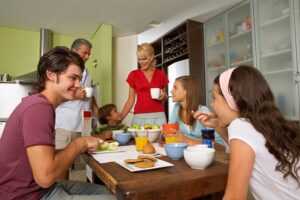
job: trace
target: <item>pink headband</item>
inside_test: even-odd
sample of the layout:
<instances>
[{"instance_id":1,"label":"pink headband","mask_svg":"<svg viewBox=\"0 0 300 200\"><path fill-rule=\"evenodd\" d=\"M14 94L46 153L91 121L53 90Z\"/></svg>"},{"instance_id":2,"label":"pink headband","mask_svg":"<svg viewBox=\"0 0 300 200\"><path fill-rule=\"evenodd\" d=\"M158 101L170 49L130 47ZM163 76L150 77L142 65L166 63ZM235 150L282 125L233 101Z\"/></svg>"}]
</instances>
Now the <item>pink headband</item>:
<instances>
[{"instance_id":1,"label":"pink headband","mask_svg":"<svg viewBox=\"0 0 300 200\"><path fill-rule=\"evenodd\" d=\"M232 110L239 111L239 110L234 99L229 90L229 81L232 73L235 68L231 68L223 72L220 76L220 77L219 81L221 90L227 102L227 103Z\"/></svg>"}]
</instances>

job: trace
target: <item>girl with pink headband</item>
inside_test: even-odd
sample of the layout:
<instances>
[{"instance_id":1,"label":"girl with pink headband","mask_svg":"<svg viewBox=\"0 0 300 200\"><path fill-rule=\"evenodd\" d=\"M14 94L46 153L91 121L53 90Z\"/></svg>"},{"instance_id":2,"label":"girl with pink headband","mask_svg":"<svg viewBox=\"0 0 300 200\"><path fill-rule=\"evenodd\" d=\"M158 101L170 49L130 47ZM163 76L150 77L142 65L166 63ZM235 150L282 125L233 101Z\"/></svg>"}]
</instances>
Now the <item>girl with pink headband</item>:
<instances>
[{"instance_id":1,"label":"girl with pink headband","mask_svg":"<svg viewBox=\"0 0 300 200\"><path fill-rule=\"evenodd\" d=\"M215 78L213 89L213 100L211 103L215 113L197 112L193 116L200 121L200 123L213 128L224 137L228 137L230 152L230 158L229 173L226 190L223 199L247 199L248 187L255 199L299 199L300 195L300 130L298 126L286 120L278 109L275 104L274 97L267 82L259 71L252 67L243 65L226 71Z\"/></svg>"}]
</instances>

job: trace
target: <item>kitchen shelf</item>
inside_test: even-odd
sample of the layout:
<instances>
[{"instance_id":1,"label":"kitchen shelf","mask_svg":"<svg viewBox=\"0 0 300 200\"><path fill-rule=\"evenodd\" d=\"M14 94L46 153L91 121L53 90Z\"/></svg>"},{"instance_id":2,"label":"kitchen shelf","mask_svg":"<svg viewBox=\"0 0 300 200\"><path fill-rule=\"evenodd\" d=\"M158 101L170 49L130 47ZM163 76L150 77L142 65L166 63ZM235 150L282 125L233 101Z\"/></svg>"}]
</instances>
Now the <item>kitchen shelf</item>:
<instances>
[{"instance_id":1,"label":"kitchen shelf","mask_svg":"<svg viewBox=\"0 0 300 200\"><path fill-rule=\"evenodd\" d=\"M158 53L160 54L156 54L155 57L156 58L162 56L162 53Z\"/></svg>"},{"instance_id":2,"label":"kitchen shelf","mask_svg":"<svg viewBox=\"0 0 300 200\"><path fill-rule=\"evenodd\" d=\"M289 15L284 15L272 20L266 22L260 25L259 27L262 28L272 24L274 24L278 22L281 22L282 20L289 19L290 15L288 14Z\"/></svg>"},{"instance_id":3,"label":"kitchen shelf","mask_svg":"<svg viewBox=\"0 0 300 200\"><path fill-rule=\"evenodd\" d=\"M251 62L254 60L251 58L249 59L247 59L239 61L232 63L231 64L232 67L235 66L247 63Z\"/></svg>"},{"instance_id":4,"label":"kitchen shelf","mask_svg":"<svg viewBox=\"0 0 300 200\"><path fill-rule=\"evenodd\" d=\"M179 55L171 57L172 58L166 59L165 58L164 63L168 63L172 61L176 60L181 57L183 57L187 55L188 55L187 49L186 52L183 53Z\"/></svg>"},{"instance_id":5,"label":"kitchen shelf","mask_svg":"<svg viewBox=\"0 0 300 200\"><path fill-rule=\"evenodd\" d=\"M264 54L262 54L261 58L266 58L276 56L278 55L292 52L292 49L290 48L288 49L281 50L279 51L275 51L270 53Z\"/></svg>"},{"instance_id":6,"label":"kitchen shelf","mask_svg":"<svg viewBox=\"0 0 300 200\"><path fill-rule=\"evenodd\" d=\"M291 68L286 68L288 69L276 70L265 72L261 73L264 75L272 75L282 73L291 72L294 70Z\"/></svg>"},{"instance_id":7,"label":"kitchen shelf","mask_svg":"<svg viewBox=\"0 0 300 200\"><path fill-rule=\"evenodd\" d=\"M248 29L250 30L247 30L243 32L233 35L229 37L230 40L235 39L247 34L252 32L252 29Z\"/></svg>"},{"instance_id":8,"label":"kitchen shelf","mask_svg":"<svg viewBox=\"0 0 300 200\"><path fill-rule=\"evenodd\" d=\"M179 48L187 45L187 42L183 42L181 43L180 43L176 46L174 47L170 47L166 48L165 52L163 53L168 54L173 54L175 50L175 54L177 49L178 51ZM171 50L169 49L171 48Z\"/></svg>"},{"instance_id":9,"label":"kitchen shelf","mask_svg":"<svg viewBox=\"0 0 300 200\"><path fill-rule=\"evenodd\" d=\"M227 68L224 64L223 66L215 67L209 67L207 68L209 72L211 72L218 71L222 69L226 69Z\"/></svg>"},{"instance_id":10,"label":"kitchen shelf","mask_svg":"<svg viewBox=\"0 0 300 200\"><path fill-rule=\"evenodd\" d=\"M220 40L222 41L218 41L208 46L208 48L210 48L218 46L222 44L224 44L224 40Z\"/></svg>"},{"instance_id":11,"label":"kitchen shelf","mask_svg":"<svg viewBox=\"0 0 300 200\"><path fill-rule=\"evenodd\" d=\"M169 40L165 42L164 41L164 45L168 45L175 41L179 39L181 39L185 37L186 37L187 33L185 32L183 33L182 33L174 37L170 38L168 38Z\"/></svg>"},{"instance_id":12,"label":"kitchen shelf","mask_svg":"<svg viewBox=\"0 0 300 200\"><path fill-rule=\"evenodd\" d=\"M157 67L162 69L166 73L168 73L168 67L174 63L187 59L188 59L189 74L197 79L198 84L197 86L201 92L200 93L200 101L204 104L206 100L205 87L205 72L204 45L204 41L203 24L199 22L191 20L187 20L180 24L173 29L169 31L163 35L155 41L151 43L154 46L156 54L156 59L162 61L157 63ZM168 104L166 100L165 107L165 112L168 117Z\"/></svg>"},{"instance_id":13,"label":"kitchen shelf","mask_svg":"<svg viewBox=\"0 0 300 200\"><path fill-rule=\"evenodd\" d=\"M161 70L162 66L162 63L155 65L155 68L160 68Z\"/></svg>"}]
</instances>

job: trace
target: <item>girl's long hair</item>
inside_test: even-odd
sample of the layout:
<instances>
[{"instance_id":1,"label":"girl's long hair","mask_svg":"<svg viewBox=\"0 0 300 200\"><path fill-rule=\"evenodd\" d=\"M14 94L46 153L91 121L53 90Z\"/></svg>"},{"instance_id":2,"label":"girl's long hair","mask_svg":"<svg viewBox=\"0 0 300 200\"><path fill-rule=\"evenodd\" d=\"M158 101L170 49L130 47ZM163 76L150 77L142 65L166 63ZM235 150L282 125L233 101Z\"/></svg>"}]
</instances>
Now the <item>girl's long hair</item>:
<instances>
[{"instance_id":1,"label":"girl's long hair","mask_svg":"<svg viewBox=\"0 0 300 200\"><path fill-rule=\"evenodd\" d=\"M229 83L229 89L239 109L241 117L248 119L255 128L258 131L265 137L266 141L265 145L268 150L278 161L276 167L276 171L282 172L285 179L288 175L296 180L300 184L299 166L300 150L300 128L294 123L287 121L279 110L275 105L274 96L267 82L258 70L250 66L243 65L236 68L232 73ZM217 77L214 82L214 83L219 85L219 77Z\"/></svg>"},{"instance_id":2,"label":"girl's long hair","mask_svg":"<svg viewBox=\"0 0 300 200\"><path fill-rule=\"evenodd\" d=\"M197 86L197 80L194 78L190 76L182 76L177 78L174 80L180 82L182 86L186 91L186 105L187 103L186 114L187 124L193 127L194 127L194 124L195 120L191 113L193 111L191 110L197 111L200 103L200 95L199 90ZM180 119L183 119L183 109L180 105L179 114Z\"/></svg>"}]
</instances>

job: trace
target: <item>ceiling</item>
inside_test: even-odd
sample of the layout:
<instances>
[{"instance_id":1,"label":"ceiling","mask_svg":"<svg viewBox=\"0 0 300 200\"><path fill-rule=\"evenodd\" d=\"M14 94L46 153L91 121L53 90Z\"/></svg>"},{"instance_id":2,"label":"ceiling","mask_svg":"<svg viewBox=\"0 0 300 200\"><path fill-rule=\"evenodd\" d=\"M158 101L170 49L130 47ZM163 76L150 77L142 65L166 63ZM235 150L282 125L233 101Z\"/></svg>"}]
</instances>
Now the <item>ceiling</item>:
<instances>
[{"instance_id":1,"label":"ceiling","mask_svg":"<svg viewBox=\"0 0 300 200\"><path fill-rule=\"evenodd\" d=\"M111 24L113 27L113 37L119 37L138 34L150 28L149 24L154 21L158 22L162 22L167 19L189 10L196 6L203 5L212 0L0 0L0 26L24 29L28 30L37 31L41 28L47 28L58 34L86 37L92 37L101 24ZM202 15L199 20L208 18ZM212 16L212 13L207 14Z\"/></svg>"}]
</instances>

